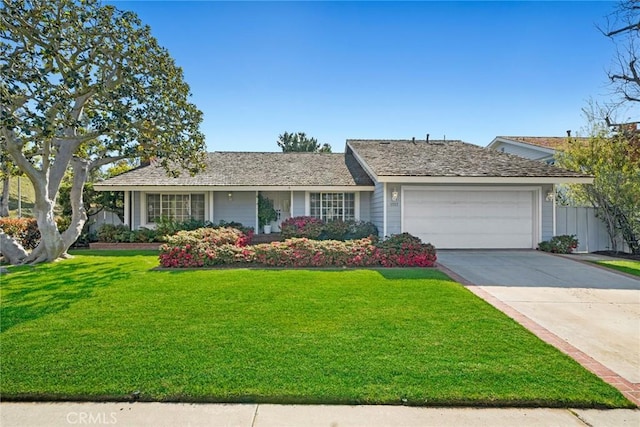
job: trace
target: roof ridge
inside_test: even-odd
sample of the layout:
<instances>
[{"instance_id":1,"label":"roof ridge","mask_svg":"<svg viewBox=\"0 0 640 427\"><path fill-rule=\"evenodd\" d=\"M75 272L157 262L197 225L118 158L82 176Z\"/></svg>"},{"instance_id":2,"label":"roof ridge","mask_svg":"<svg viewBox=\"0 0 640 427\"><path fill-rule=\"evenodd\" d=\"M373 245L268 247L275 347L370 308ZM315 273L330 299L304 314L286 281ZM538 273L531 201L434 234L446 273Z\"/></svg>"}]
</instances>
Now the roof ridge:
<instances>
[{"instance_id":1,"label":"roof ridge","mask_svg":"<svg viewBox=\"0 0 640 427\"><path fill-rule=\"evenodd\" d=\"M410 139L347 139L347 142L404 142L427 143L426 139L414 139L416 140ZM468 144L475 145L476 144L469 143L459 139L429 139L428 143L439 142L460 142Z\"/></svg>"},{"instance_id":2,"label":"roof ridge","mask_svg":"<svg viewBox=\"0 0 640 427\"><path fill-rule=\"evenodd\" d=\"M338 154L342 155L345 153L331 152L330 153L324 152L281 152L275 151L271 152L267 151L259 152L261 151L209 151L205 154L262 154L260 155L267 154L276 154L280 155L299 154L323 154L321 155Z\"/></svg>"}]
</instances>

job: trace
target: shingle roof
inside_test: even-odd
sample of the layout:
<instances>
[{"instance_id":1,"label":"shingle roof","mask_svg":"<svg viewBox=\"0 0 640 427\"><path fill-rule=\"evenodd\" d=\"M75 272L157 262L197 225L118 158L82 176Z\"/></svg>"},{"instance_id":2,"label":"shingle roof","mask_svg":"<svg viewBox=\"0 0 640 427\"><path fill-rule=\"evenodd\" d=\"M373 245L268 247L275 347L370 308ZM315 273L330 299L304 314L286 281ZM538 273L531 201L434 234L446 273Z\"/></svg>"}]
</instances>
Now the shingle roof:
<instances>
[{"instance_id":1,"label":"shingle roof","mask_svg":"<svg viewBox=\"0 0 640 427\"><path fill-rule=\"evenodd\" d=\"M205 169L193 177L186 173L181 173L179 177L169 177L162 167L154 165L139 168L101 182L99 186L303 186L373 186L372 181L353 156L342 153L292 153L262 152L216 152L207 154Z\"/></svg>"},{"instance_id":2,"label":"shingle roof","mask_svg":"<svg viewBox=\"0 0 640 427\"><path fill-rule=\"evenodd\" d=\"M552 149L557 149L561 147L567 143L567 137L541 137L519 136L498 136L497 138L518 142L536 146L541 147ZM572 140L578 140L587 139L589 138L575 137L571 137Z\"/></svg>"},{"instance_id":3,"label":"shingle roof","mask_svg":"<svg viewBox=\"0 0 640 427\"><path fill-rule=\"evenodd\" d=\"M491 150L459 141L437 141L379 140L347 140L347 145L352 148L356 155L365 162L369 169L377 176L453 177L588 177L582 174L521 157Z\"/></svg>"}]
</instances>

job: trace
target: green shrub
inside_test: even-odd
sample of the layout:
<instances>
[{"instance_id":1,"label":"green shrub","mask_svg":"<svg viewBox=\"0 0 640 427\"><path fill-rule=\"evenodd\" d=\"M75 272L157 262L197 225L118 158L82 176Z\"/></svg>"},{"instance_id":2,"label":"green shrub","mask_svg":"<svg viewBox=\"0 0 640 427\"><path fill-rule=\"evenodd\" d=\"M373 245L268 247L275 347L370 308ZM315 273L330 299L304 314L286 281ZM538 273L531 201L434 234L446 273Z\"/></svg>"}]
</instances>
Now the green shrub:
<instances>
[{"instance_id":1,"label":"green shrub","mask_svg":"<svg viewBox=\"0 0 640 427\"><path fill-rule=\"evenodd\" d=\"M38 227L36 218L0 218L0 228L4 233L17 240L25 249L30 250L34 249L39 243L41 236ZM66 217L56 217L56 223L60 232L66 231L70 224L70 218Z\"/></svg>"},{"instance_id":2,"label":"green shrub","mask_svg":"<svg viewBox=\"0 0 640 427\"><path fill-rule=\"evenodd\" d=\"M348 232L344 239L344 240L359 239L370 237L377 241L378 235L378 230L376 226L371 222L359 221L352 220L347 222L349 226Z\"/></svg>"},{"instance_id":3,"label":"green shrub","mask_svg":"<svg viewBox=\"0 0 640 427\"><path fill-rule=\"evenodd\" d=\"M135 241L141 243L149 243L158 241L158 234L156 230L146 228L142 227L134 232L135 237Z\"/></svg>"},{"instance_id":4,"label":"green shrub","mask_svg":"<svg viewBox=\"0 0 640 427\"><path fill-rule=\"evenodd\" d=\"M13 238L25 248L25 249L30 250L35 248L39 242L41 236L37 226L37 222L35 218L0 218L0 228L4 233Z\"/></svg>"},{"instance_id":5,"label":"green shrub","mask_svg":"<svg viewBox=\"0 0 640 427\"><path fill-rule=\"evenodd\" d=\"M324 222L318 218L307 216L301 216L289 218L282 222L280 226L282 236L286 238L300 238L317 239L322 235Z\"/></svg>"},{"instance_id":6,"label":"green shrub","mask_svg":"<svg viewBox=\"0 0 640 427\"><path fill-rule=\"evenodd\" d=\"M281 232L284 238L305 238L323 240L338 240L342 241L372 237L377 240L378 230L374 223L361 221L336 219L325 222L317 218L301 216L302 217L292 217L282 222L281 227Z\"/></svg>"},{"instance_id":7,"label":"green shrub","mask_svg":"<svg viewBox=\"0 0 640 427\"><path fill-rule=\"evenodd\" d=\"M98 241L103 242L109 243L134 242L136 241L136 233L132 231L125 225L104 224L97 230L97 235Z\"/></svg>"},{"instance_id":8,"label":"green shrub","mask_svg":"<svg viewBox=\"0 0 640 427\"><path fill-rule=\"evenodd\" d=\"M574 249L578 247L578 238L574 235L562 235L560 236L555 236L548 241L544 241L539 243L538 250L552 253L567 254L572 253Z\"/></svg>"},{"instance_id":9,"label":"green shrub","mask_svg":"<svg viewBox=\"0 0 640 427\"><path fill-rule=\"evenodd\" d=\"M322 228L322 232L320 238L323 240L346 240L345 238L349 232L350 228L350 224L348 222L338 219L332 220L325 223Z\"/></svg>"}]
</instances>

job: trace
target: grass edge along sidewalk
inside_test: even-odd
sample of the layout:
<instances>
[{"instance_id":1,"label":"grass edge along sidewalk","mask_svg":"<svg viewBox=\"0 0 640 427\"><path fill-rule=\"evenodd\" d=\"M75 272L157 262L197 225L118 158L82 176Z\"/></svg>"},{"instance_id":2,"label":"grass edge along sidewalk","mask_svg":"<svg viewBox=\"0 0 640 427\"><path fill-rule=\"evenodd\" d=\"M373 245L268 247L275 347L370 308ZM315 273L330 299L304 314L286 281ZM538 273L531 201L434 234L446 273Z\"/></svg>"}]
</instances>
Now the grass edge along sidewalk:
<instances>
[{"instance_id":1,"label":"grass edge along sidewalk","mask_svg":"<svg viewBox=\"0 0 640 427\"><path fill-rule=\"evenodd\" d=\"M12 267L1 283L2 360L1 397L6 400L128 400L134 397L152 401L370 404L583 407L634 407L616 390L440 272L431 269L325 270L279 270L247 269L156 271L157 256L154 252L82 251L72 260L33 267Z\"/></svg>"}]
</instances>

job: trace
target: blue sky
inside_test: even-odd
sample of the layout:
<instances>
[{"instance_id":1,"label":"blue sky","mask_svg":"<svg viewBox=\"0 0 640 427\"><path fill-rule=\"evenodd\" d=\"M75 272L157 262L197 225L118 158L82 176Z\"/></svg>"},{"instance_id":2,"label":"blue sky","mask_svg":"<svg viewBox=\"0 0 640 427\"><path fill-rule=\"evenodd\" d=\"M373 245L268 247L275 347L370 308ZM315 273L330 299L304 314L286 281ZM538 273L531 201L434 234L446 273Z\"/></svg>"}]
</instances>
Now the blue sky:
<instances>
[{"instance_id":1,"label":"blue sky","mask_svg":"<svg viewBox=\"0 0 640 427\"><path fill-rule=\"evenodd\" d=\"M614 45L596 29L614 9L615 2L306 2L110 1L120 9L135 11L182 68L193 93L192 101L205 113L202 127L209 151L277 151L276 138L283 132L303 131L341 153L347 138L396 139L424 138L428 132L431 139L458 139L485 146L497 135L563 136L568 128L576 132L586 124L581 111L591 99L610 99L606 73L614 57Z\"/></svg>"}]
</instances>

